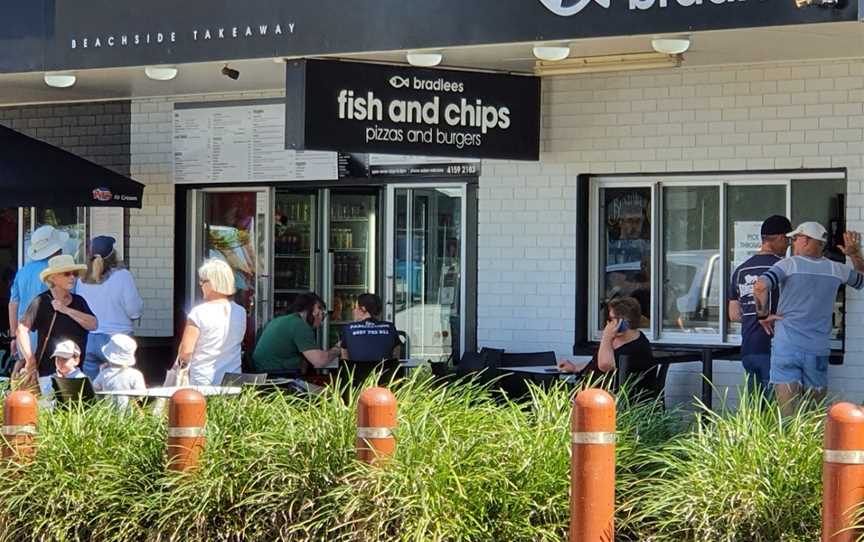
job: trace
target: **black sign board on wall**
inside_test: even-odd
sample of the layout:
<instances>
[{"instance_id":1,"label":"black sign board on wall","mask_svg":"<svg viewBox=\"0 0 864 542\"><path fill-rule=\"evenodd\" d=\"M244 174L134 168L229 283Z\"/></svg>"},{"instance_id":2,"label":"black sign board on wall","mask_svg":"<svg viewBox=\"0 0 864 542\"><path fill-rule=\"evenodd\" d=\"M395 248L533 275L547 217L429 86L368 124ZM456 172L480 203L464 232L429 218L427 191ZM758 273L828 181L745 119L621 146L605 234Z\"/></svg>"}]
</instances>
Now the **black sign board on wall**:
<instances>
[{"instance_id":1,"label":"black sign board on wall","mask_svg":"<svg viewBox=\"0 0 864 542\"><path fill-rule=\"evenodd\" d=\"M615 36L854 21L859 20L859 0L841 0L835 7L798 9L793 0L294 0L147 0L24 0L4 3L0 39L1 50L17 52L0 58L0 71L53 70L180 63L441 47L499 43L517 43Z\"/></svg>"},{"instance_id":2,"label":"black sign board on wall","mask_svg":"<svg viewBox=\"0 0 864 542\"><path fill-rule=\"evenodd\" d=\"M286 70L286 148L298 150L329 150L417 155L532 160L539 160L540 100L540 79L533 77L451 70L423 69L387 65L323 60L289 61Z\"/></svg>"}]
</instances>

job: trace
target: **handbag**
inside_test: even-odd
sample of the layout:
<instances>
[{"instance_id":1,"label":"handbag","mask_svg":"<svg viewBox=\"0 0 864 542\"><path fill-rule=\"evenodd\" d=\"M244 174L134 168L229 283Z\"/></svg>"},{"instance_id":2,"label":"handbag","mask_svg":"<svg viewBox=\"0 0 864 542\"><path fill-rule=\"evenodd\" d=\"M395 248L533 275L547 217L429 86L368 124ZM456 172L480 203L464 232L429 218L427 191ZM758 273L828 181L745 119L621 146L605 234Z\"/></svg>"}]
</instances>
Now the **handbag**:
<instances>
[{"instance_id":1,"label":"handbag","mask_svg":"<svg viewBox=\"0 0 864 542\"><path fill-rule=\"evenodd\" d=\"M166 377L163 386L168 387L184 387L189 386L189 365L181 366L180 363L179 354L173 365L166 373Z\"/></svg>"},{"instance_id":2,"label":"handbag","mask_svg":"<svg viewBox=\"0 0 864 542\"><path fill-rule=\"evenodd\" d=\"M45 352L52 333L54 325L56 320L57 312L54 310L48 332L43 342L37 358L37 368L28 370L21 369L10 378L10 386L13 391L27 391L37 396L41 395L41 389L38 380L38 364Z\"/></svg>"}]
</instances>

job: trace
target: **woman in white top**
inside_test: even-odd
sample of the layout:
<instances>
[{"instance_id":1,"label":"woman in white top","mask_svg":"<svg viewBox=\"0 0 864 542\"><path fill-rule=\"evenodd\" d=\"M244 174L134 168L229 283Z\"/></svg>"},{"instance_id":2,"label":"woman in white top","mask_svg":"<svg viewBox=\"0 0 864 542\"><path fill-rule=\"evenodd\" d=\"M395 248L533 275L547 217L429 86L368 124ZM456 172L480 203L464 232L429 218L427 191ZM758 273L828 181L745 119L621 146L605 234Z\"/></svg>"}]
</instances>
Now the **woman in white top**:
<instances>
[{"instance_id":1,"label":"woman in white top","mask_svg":"<svg viewBox=\"0 0 864 542\"><path fill-rule=\"evenodd\" d=\"M241 372L241 345L246 329L246 312L242 307L230 300L236 290L233 272L226 262L220 260L212 259L205 262L198 270L199 282L205 300L190 311L183 334L178 354L178 361L183 366L189 365L189 379L191 385L219 385L225 372Z\"/></svg>"},{"instance_id":2,"label":"woman in white top","mask_svg":"<svg viewBox=\"0 0 864 542\"><path fill-rule=\"evenodd\" d=\"M97 377L101 365L108 362L102 351L104 346L108 344L112 335L117 334L133 335L133 321L140 318L143 306L143 302L136 286L131 272L121 267L114 246L116 239L108 236L98 236L91 240L91 254L85 276L78 284L76 293L84 297L98 321L98 328L89 334L82 370L92 381Z\"/></svg>"}]
</instances>

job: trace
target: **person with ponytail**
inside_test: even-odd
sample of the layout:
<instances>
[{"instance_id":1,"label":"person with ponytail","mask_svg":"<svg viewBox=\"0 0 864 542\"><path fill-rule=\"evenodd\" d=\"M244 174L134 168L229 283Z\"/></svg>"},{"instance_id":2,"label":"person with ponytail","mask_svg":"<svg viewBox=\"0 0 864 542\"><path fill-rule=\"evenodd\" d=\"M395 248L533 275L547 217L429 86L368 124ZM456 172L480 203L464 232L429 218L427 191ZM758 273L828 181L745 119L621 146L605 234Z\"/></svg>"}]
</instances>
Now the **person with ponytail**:
<instances>
[{"instance_id":1,"label":"person with ponytail","mask_svg":"<svg viewBox=\"0 0 864 542\"><path fill-rule=\"evenodd\" d=\"M78 283L77 293L85 299L98 320L98 328L89 335L82 371L93 381L99 373L100 366L108 361L102 352L103 347L110 342L112 335L117 334L133 335L133 322L141 317L143 303L131 272L122 267L114 247L116 240L109 236L99 236L91 239L90 254L86 272L83 279Z\"/></svg>"}]
</instances>

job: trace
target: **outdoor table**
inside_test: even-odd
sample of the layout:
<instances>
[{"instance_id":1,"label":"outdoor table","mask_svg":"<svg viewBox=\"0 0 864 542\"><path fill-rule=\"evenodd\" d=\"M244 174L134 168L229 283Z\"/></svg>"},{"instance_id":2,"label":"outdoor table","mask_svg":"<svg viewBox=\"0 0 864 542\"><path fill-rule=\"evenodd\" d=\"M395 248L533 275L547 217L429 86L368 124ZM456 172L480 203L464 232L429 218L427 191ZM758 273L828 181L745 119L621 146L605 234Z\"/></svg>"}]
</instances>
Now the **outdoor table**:
<instances>
[{"instance_id":1,"label":"outdoor table","mask_svg":"<svg viewBox=\"0 0 864 542\"><path fill-rule=\"evenodd\" d=\"M533 379L546 380L542 377L555 377L570 380L570 378L577 374L576 372L563 371L556 365L538 365L534 366L518 366L496 367L497 371L504 373L515 373L528 375L529 378ZM568 360L576 366L577 372L582 370L591 360L592 356L573 356Z\"/></svg>"},{"instance_id":2,"label":"outdoor table","mask_svg":"<svg viewBox=\"0 0 864 542\"><path fill-rule=\"evenodd\" d=\"M157 387L135 390L97 391L95 395L106 396L144 397L153 398L161 398L166 399L171 398L176 391L183 389L192 389L201 393L205 396L228 395L238 395L242 392L242 387L228 386L185 386L181 387L175 386L170 387Z\"/></svg>"},{"instance_id":3,"label":"outdoor table","mask_svg":"<svg viewBox=\"0 0 864 542\"><path fill-rule=\"evenodd\" d=\"M735 356L740 353L740 347L685 345L662 345L652 344L652 349L654 360L659 363L674 364L678 363L697 362L701 361L703 378L701 400L708 408L712 408L713 382L713 361L715 357L728 356Z\"/></svg>"},{"instance_id":4,"label":"outdoor table","mask_svg":"<svg viewBox=\"0 0 864 542\"><path fill-rule=\"evenodd\" d=\"M411 358L411 359L400 360L400 369L404 369L408 370L417 368L424 363L422 359ZM333 370L337 369L339 366L339 361L333 361L322 367L322 369Z\"/></svg>"}]
</instances>

